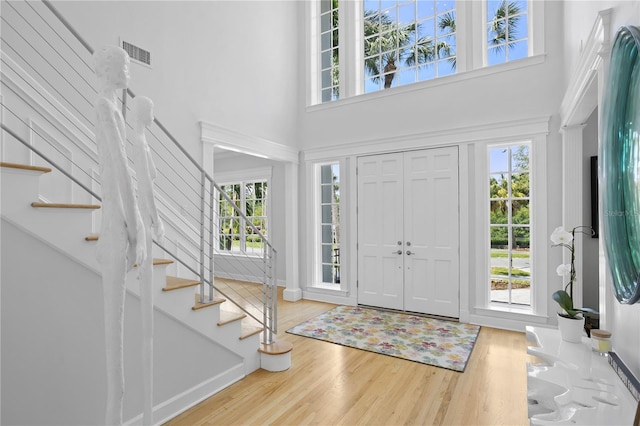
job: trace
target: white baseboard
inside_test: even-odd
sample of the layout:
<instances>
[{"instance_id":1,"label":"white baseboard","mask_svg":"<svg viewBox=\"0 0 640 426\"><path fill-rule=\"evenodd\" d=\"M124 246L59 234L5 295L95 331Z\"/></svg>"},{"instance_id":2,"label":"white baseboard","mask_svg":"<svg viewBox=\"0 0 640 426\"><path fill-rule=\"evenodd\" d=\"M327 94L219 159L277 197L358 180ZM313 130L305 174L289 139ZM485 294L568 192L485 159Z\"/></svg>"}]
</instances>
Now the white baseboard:
<instances>
[{"instance_id":1,"label":"white baseboard","mask_svg":"<svg viewBox=\"0 0 640 426\"><path fill-rule=\"evenodd\" d=\"M160 425L164 423L206 399L245 377L244 370L244 365L241 363L227 371L199 384L176 396L154 407L154 420L153 424ZM143 414L139 415L125 422L126 426L142 425Z\"/></svg>"}]
</instances>

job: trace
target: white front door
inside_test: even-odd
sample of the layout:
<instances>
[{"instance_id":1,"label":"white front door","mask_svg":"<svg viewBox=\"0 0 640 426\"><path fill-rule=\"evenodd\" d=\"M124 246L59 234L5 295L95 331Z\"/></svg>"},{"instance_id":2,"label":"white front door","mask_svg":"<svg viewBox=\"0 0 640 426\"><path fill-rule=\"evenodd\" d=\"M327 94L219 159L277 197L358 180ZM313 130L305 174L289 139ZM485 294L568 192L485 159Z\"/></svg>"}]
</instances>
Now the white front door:
<instances>
[{"instance_id":1,"label":"white front door","mask_svg":"<svg viewBox=\"0 0 640 426\"><path fill-rule=\"evenodd\" d=\"M426 150L361 157L358 162L358 303L381 307L453 317L459 317L459 267L458 152L456 146Z\"/></svg>"},{"instance_id":2,"label":"white front door","mask_svg":"<svg viewBox=\"0 0 640 426\"><path fill-rule=\"evenodd\" d=\"M395 309L403 309L403 276L404 262L402 234L403 230L403 153L396 153L358 158L358 303Z\"/></svg>"},{"instance_id":3,"label":"white front door","mask_svg":"<svg viewBox=\"0 0 640 426\"><path fill-rule=\"evenodd\" d=\"M404 310L453 317L459 317L459 234L458 187L458 154L456 146L405 153L405 187L404 234L405 241Z\"/></svg>"}]
</instances>

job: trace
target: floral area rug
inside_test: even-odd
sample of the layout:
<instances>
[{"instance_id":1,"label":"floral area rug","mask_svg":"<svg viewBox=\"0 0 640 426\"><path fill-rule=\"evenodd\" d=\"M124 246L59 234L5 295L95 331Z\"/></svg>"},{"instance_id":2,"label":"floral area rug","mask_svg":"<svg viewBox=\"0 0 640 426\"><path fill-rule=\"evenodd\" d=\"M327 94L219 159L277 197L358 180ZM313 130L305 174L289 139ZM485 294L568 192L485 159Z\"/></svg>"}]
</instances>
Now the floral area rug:
<instances>
[{"instance_id":1,"label":"floral area rug","mask_svg":"<svg viewBox=\"0 0 640 426\"><path fill-rule=\"evenodd\" d=\"M462 372L465 368L480 330L479 326L424 317L410 314L385 311L362 307L339 306L286 331L289 333L391 356Z\"/></svg>"}]
</instances>

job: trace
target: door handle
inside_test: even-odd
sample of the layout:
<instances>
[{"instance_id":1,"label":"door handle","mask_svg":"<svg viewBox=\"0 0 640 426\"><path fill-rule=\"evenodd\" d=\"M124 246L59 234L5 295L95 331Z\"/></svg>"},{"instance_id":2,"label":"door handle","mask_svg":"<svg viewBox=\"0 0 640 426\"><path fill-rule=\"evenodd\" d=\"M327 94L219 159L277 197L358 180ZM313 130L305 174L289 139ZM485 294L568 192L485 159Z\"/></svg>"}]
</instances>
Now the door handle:
<instances>
[{"instance_id":1,"label":"door handle","mask_svg":"<svg viewBox=\"0 0 640 426\"><path fill-rule=\"evenodd\" d=\"M410 255L415 254L413 253L409 250L407 250L406 253L408 255Z\"/></svg>"},{"instance_id":2,"label":"door handle","mask_svg":"<svg viewBox=\"0 0 640 426\"><path fill-rule=\"evenodd\" d=\"M399 250L392 252L394 254L402 255L402 250L399 249Z\"/></svg>"}]
</instances>

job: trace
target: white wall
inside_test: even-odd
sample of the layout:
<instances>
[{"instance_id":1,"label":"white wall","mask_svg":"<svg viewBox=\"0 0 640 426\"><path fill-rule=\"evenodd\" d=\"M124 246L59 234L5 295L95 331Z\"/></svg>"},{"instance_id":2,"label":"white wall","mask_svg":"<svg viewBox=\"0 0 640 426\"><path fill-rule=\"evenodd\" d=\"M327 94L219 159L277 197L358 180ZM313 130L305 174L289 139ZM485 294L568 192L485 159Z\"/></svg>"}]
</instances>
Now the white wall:
<instances>
[{"instance_id":1,"label":"white wall","mask_svg":"<svg viewBox=\"0 0 640 426\"><path fill-rule=\"evenodd\" d=\"M152 66L131 65L131 89L137 94L148 96L154 100L156 116L186 147L197 160L201 160L199 120L204 120L249 135L257 135L287 146L295 145L295 119L297 88L297 7L296 2L280 1L53 1L61 13L94 48L107 44L118 44L121 38L151 52Z\"/></svg>"},{"instance_id":2,"label":"white wall","mask_svg":"<svg viewBox=\"0 0 640 426\"><path fill-rule=\"evenodd\" d=\"M106 362L104 356L104 330L102 286L100 276L2 219L2 301L2 405L2 425L99 425L104 423L106 388ZM157 413L168 414L161 405L173 406L172 400L185 403L183 393L188 395L204 383L224 374L231 368L242 363L242 358L156 310L155 314L154 361L154 401ZM128 292L125 305L125 389L124 420L128 421L142 413L141 323L139 299Z\"/></svg>"},{"instance_id":3,"label":"white wall","mask_svg":"<svg viewBox=\"0 0 640 426\"><path fill-rule=\"evenodd\" d=\"M579 56L581 43L587 39L598 12L605 9L612 8L610 37L612 42L618 29L625 25L640 25L640 1L619 1L569 1L565 2L563 25L565 29L564 42L567 60L567 65L565 69L565 80L569 77L576 67ZM601 320L604 326L613 333L612 337L614 349L636 376L640 376L640 327L640 305L623 305L618 303L609 288L611 277L607 270L607 278L605 283L601 279L600 286L605 288L599 293L606 296L606 304L602 306L602 299L600 308L604 315Z\"/></svg>"},{"instance_id":4,"label":"white wall","mask_svg":"<svg viewBox=\"0 0 640 426\"><path fill-rule=\"evenodd\" d=\"M300 146L306 157L323 155L331 158L333 148L337 156L345 156L350 147L358 155L369 153L418 148L438 144L438 140L464 132L465 128L480 126L496 127L514 121L550 117L547 156L543 161L547 164L548 178L548 230L542 232L547 235L561 222L561 189L557 182L561 182L561 143L558 112L564 89L560 78L564 64L562 44L555 41L562 39L562 6L560 2L546 1L544 8L546 53L542 62L500 72L490 73L483 69L460 75L362 96L357 99L306 108L300 115ZM475 306L473 294L477 279L474 269L468 268L469 280L461 283L471 297L460 310L472 310ZM472 137L463 142L469 144L469 158L460 166L471 171L477 159L476 154L484 145L476 143ZM465 181L460 181L462 195L466 193L472 206L475 189L474 175ZM561 285L553 267L546 276L538 278L549 282L549 295ZM561 252L549 250L547 262L551 265L561 264ZM462 229L475 230L475 215L471 214ZM301 264L303 285L307 285L306 279L309 275L307 262ZM301 206L301 229L310 225L304 222L308 212ZM469 261L464 267L473 265L476 249L471 245ZM349 296L355 294L355 277L351 274ZM555 317L555 308L549 303L548 312L542 314ZM303 251L308 247L309 241L304 239L305 233L301 231ZM356 246L353 240L349 249ZM309 180L308 174L301 181ZM305 198L301 193L301 205Z\"/></svg>"}]
</instances>

